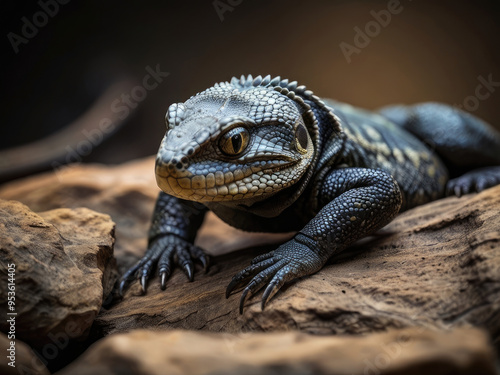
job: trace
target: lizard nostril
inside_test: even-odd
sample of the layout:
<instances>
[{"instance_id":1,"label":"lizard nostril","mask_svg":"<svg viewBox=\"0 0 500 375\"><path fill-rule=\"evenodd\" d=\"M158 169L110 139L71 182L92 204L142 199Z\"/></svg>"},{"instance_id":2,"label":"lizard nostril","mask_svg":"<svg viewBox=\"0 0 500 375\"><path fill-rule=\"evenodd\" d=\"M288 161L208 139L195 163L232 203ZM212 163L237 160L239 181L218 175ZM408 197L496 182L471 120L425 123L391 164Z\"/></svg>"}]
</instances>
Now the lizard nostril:
<instances>
[{"instance_id":1,"label":"lizard nostril","mask_svg":"<svg viewBox=\"0 0 500 375\"><path fill-rule=\"evenodd\" d=\"M188 158L187 158L183 156L180 160L177 158L172 158L168 163L168 167L170 171L175 172L182 172L186 170L189 164L188 162Z\"/></svg>"},{"instance_id":2,"label":"lizard nostril","mask_svg":"<svg viewBox=\"0 0 500 375\"><path fill-rule=\"evenodd\" d=\"M185 136L186 132L180 129L175 128L170 131L171 135L177 138L183 138L181 137Z\"/></svg>"}]
</instances>

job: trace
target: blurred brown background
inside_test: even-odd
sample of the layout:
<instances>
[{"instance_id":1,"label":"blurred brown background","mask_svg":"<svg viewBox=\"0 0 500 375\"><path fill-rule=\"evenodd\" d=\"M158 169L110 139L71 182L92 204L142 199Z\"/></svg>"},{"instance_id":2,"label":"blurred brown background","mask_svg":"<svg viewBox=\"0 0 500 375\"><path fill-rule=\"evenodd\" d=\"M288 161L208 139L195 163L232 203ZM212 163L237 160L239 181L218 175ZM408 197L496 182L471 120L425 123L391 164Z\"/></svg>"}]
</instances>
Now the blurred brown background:
<instances>
[{"instance_id":1,"label":"blurred brown background","mask_svg":"<svg viewBox=\"0 0 500 375\"><path fill-rule=\"evenodd\" d=\"M67 125L85 111L110 83L121 77L135 77L140 83L146 74L146 66L157 67L169 74L157 88L148 92L147 97L119 131L84 157L84 161L115 163L155 153L164 132L164 114L169 104L186 99L216 82L247 73L279 75L306 85L319 96L329 97L371 109L393 103L411 103L421 101L436 101L463 105L467 97L476 95L476 89L482 82L478 77L497 83L479 92L488 98L476 100L469 98L474 113L500 129L500 1L440 1L402 0L386 26L373 27L374 15L395 5L394 1L258 1L254 0L188 1L94 1L72 0L58 9L28 42L19 44L17 54L8 38L9 32L22 36L23 16L30 20L42 9L39 1L2 3L3 52L1 61L2 91L0 148L4 149L42 138ZM369 43L347 60L339 44L347 43L355 47L356 28L363 30L370 24L373 28ZM43 4L56 0L42 0Z\"/></svg>"}]
</instances>

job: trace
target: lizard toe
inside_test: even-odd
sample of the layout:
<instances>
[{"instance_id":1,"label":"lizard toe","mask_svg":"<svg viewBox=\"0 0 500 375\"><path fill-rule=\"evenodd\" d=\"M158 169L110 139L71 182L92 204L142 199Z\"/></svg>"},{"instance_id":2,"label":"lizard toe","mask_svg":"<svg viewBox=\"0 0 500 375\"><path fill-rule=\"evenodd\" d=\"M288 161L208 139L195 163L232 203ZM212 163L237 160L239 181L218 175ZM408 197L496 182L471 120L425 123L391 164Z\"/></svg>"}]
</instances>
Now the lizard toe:
<instances>
[{"instance_id":1,"label":"lizard toe","mask_svg":"<svg viewBox=\"0 0 500 375\"><path fill-rule=\"evenodd\" d=\"M270 252L262 254L254 258L251 262L251 264L256 264L268 259L272 258L274 255L274 251L270 251Z\"/></svg>"},{"instance_id":2,"label":"lizard toe","mask_svg":"<svg viewBox=\"0 0 500 375\"><path fill-rule=\"evenodd\" d=\"M142 289L143 293L146 293L147 289L147 282L149 279L156 264L162 253L162 249L158 246L154 246L152 250L150 257L146 260L138 272L138 276L140 277L140 282Z\"/></svg>"},{"instance_id":3,"label":"lizard toe","mask_svg":"<svg viewBox=\"0 0 500 375\"><path fill-rule=\"evenodd\" d=\"M261 308L263 311L267 303L281 288L286 282L295 278L285 266L279 270L274 276L268 285L263 294L261 304Z\"/></svg>"},{"instance_id":4,"label":"lizard toe","mask_svg":"<svg viewBox=\"0 0 500 375\"><path fill-rule=\"evenodd\" d=\"M242 314L244 306L246 299L254 294L264 287L271 278L285 265L285 261L279 261L273 264L259 272L257 275L255 275L243 291L242 295L240 299L240 307L239 305L240 314Z\"/></svg>"},{"instance_id":5,"label":"lizard toe","mask_svg":"<svg viewBox=\"0 0 500 375\"><path fill-rule=\"evenodd\" d=\"M133 280L139 268L141 268L147 260L146 256L140 260L133 266L126 271L122 277L120 283L119 288L119 292L122 297L124 292L126 288L126 287L131 280Z\"/></svg>"},{"instance_id":6,"label":"lizard toe","mask_svg":"<svg viewBox=\"0 0 500 375\"><path fill-rule=\"evenodd\" d=\"M172 272L175 265L183 270L189 281L193 281L194 269L194 265L193 260L198 260L202 265L206 271L209 264L209 258L202 249L176 236L164 236L152 242L145 256L140 260L123 275L119 288L121 296L129 283L136 277L138 278L144 294L147 290L147 283L156 266L160 279L160 286L163 291L166 287L166 283Z\"/></svg>"},{"instance_id":7,"label":"lizard toe","mask_svg":"<svg viewBox=\"0 0 500 375\"><path fill-rule=\"evenodd\" d=\"M150 275L152 269L161 254L161 248L155 244L156 246L151 247L143 258L139 260L136 264L126 271L122 277L119 287L119 291L122 296L129 282L131 282L136 276L139 277L143 293L145 293L147 289L147 281Z\"/></svg>"},{"instance_id":8,"label":"lizard toe","mask_svg":"<svg viewBox=\"0 0 500 375\"><path fill-rule=\"evenodd\" d=\"M193 281L194 264L191 257L191 253L189 247L184 244L176 244L173 249L173 255L174 263L182 269L186 275L189 281Z\"/></svg>"},{"instance_id":9,"label":"lizard toe","mask_svg":"<svg viewBox=\"0 0 500 375\"><path fill-rule=\"evenodd\" d=\"M172 251L164 251L161 256L158 263L158 271L160 278L160 285L162 290L166 290L166 282L167 280L170 276L172 272Z\"/></svg>"},{"instance_id":10,"label":"lizard toe","mask_svg":"<svg viewBox=\"0 0 500 375\"><path fill-rule=\"evenodd\" d=\"M500 184L500 167L489 167L473 170L449 181L448 181L446 190L448 195L453 195L459 196L474 192L480 192L490 187Z\"/></svg>"},{"instance_id":11,"label":"lizard toe","mask_svg":"<svg viewBox=\"0 0 500 375\"><path fill-rule=\"evenodd\" d=\"M306 275L309 275L320 270L328 258L320 256L317 250L314 250L305 244L302 236L295 236L297 237L283 244L278 249L254 259L259 262L251 265L235 276L228 287L228 296L230 291L252 278L250 282L243 292L240 302L240 313L242 313L243 308L247 295L253 294L268 284L263 294L261 306L263 310L267 303L280 289L285 283Z\"/></svg>"},{"instance_id":12,"label":"lizard toe","mask_svg":"<svg viewBox=\"0 0 500 375\"><path fill-rule=\"evenodd\" d=\"M238 288L244 285L248 280L261 271L267 268L275 263L274 259L271 258L255 264L252 264L241 271L233 277L226 290L226 298L228 298L231 293L234 289Z\"/></svg>"},{"instance_id":13,"label":"lizard toe","mask_svg":"<svg viewBox=\"0 0 500 375\"><path fill-rule=\"evenodd\" d=\"M202 266L205 273L209 270L208 269L210 262L210 258L208 254L207 254L200 248L197 246L193 245L189 248L192 259L199 262Z\"/></svg>"}]
</instances>

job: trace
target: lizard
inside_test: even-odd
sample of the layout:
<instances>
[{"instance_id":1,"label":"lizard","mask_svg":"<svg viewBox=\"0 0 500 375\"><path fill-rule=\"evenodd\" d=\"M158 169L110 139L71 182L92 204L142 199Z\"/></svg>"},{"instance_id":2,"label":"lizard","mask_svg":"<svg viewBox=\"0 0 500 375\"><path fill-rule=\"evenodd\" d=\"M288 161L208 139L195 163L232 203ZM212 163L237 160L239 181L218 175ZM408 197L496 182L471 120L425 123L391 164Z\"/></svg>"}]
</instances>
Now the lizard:
<instances>
[{"instance_id":1,"label":"lizard","mask_svg":"<svg viewBox=\"0 0 500 375\"><path fill-rule=\"evenodd\" d=\"M296 232L293 238L268 253L258 256L231 280L226 291L226 298L236 289L241 289L240 314L248 298L262 289L261 309L287 282L318 272L326 263L354 242L375 232L387 224L401 211L450 195L460 195L482 190L500 183L500 134L492 126L469 113L445 104L429 102L412 105L392 105L374 112L329 99L321 99L304 86L280 77L248 75L218 83L183 102L170 105L165 117L167 128L155 161L156 181L161 190L154 211L150 229L148 249L143 257L123 275L119 288L121 295L129 281L138 277L145 294L148 280L156 267L160 278L161 289L165 289L168 278L176 266L183 269L189 280L193 280L194 262L199 262L207 270L211 258L193 242L206 212L210 210L228 224L246 231L271 232Z\"/></svg>"}]
</instances>

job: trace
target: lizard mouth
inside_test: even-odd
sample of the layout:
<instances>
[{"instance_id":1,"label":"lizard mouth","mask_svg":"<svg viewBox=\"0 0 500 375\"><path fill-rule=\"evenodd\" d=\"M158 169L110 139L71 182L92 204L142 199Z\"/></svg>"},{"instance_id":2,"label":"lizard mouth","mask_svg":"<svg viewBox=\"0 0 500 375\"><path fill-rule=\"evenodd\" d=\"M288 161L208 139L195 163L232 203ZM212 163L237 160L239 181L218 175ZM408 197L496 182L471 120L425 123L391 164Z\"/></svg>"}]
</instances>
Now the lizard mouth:
<instances>
[{"instance_id":1,"label":"lizard mouth","mask_svg":"<svg viewBox=\"0 0 500 375\"><path fill-rule=\"evenodd\" d=\"M298 162L287 160L253 160L252 163L223 172L218 171L204 175L194 175L188 172L179 177L163 164L157 162L156 169L156 178L158 186L166 193L186 200L202 202L230 201L247 199L262 195L275 193L294 183L292 167Z\"/></svg>"}]
</instances>

